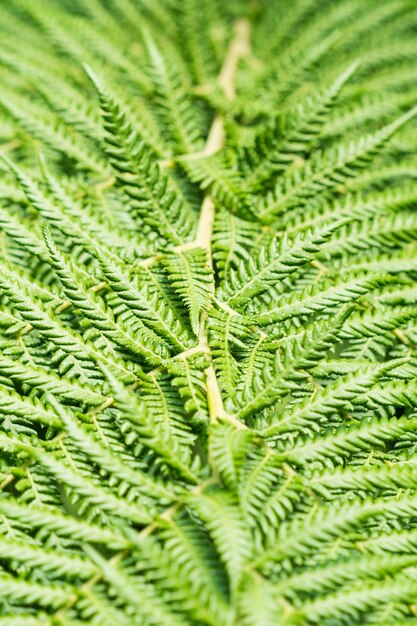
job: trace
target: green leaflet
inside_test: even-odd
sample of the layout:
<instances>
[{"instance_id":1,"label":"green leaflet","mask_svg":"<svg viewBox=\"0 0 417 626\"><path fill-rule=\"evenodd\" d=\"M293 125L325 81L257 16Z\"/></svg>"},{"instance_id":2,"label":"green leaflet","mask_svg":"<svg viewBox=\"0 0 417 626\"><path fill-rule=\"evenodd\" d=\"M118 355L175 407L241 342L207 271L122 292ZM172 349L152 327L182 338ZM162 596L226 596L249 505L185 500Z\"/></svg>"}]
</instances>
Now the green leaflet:
<instances>
[{"instance_id":1,"label":"green leaflet","mask_svg":"<svg viewBox=\"0 0 417 626\"><path fill-rule=\"evenodd\" d=\"M195 335L199 335L200 313L207 308L210 302L214 287L212 273L209 267L207 254L206 251L200 248L168 254L164 259L164 263L172 286L181 298L189 312L191 326Z\"/></svg>"},{"instance_id":2,"label":"green leaflet","mask_svg":"<svg viewBox=\"0 0 417 626\"><path fill-rule=\"evenodd\" d=\"M112 311L107 311L82 284L82 280L55 246L47 230L44 228L44 236L50 256L52 266L62 284L64 293L77 309L89 320L95 328L99 328L111 341L124 351L128 351L133 355L142 357L152 364L159 364L164 353L158 354L159 350L162 345L149 331L144 331L146 338L145 343L154 344L156 348L156 352L147 348L134 338L135 328L125 328L123 322L114 318ZM80 287L76 284L80 282Z\"/></svg>"},{"instance_id":3,"label":"green leaflet","mask_svg":"<svg viewBox=\"0 0 417 626\"><path fill-rule=\"evenodd\" d=\"M224 565L228 574L231 592L235 593L240 582L243 564L251 557L251 551L250 542L248 542L248 531L241 516L239 508L228 495L219 491L202 495L190 499L190 505L192 509L204 523Z\"/></svg>"},{"instance_id":4,"label":"green leaflet","mask_svg":"<svg viewBox=\"0 0 417 626\"><path fill-rule=\"evenodd\" d=\"M226 299L229 305L243 307L251 298L264 292L279 280L283 280L303 265L310 261L333 232L342 226L343 222L337 222L316 231L309 232L304 236L300 236L292 242L285 237L278 239L275 233L268 233L260 243L254 255L247 260L240 261L235 272L231 272L230 283L226 288Z\"/></svg>"},{"instance_id":5,"label":"green leaflet","mask_svg":"<svg viewBox=\"0 0 417 626\"><path fill-rule=\"evenodd\" d=\"M199 116L193 108L192 99L182 83L179 67L171 64L165 55L165 51L160 50L149 29L144 31L144 38L149 60L149 72L155 91L162 118L165 123L166 133L169 134L175 147L174 152L185 153L196 151L202 146L201 127L199 123Z\"/></svg>"},{"instance_id":6,"label":"green leaflet","mask_svg":"<svg viewBox=\"0 0 417 626\"><path fill-rule=\"evenodd\" d=\"M296 161L297 157L302 159L314 143L319 138L326 120L344 83L349 80L356 68L355 64L344 72L322 93L309 98L304 105L298 105L296 110L289 113L284 123L279 119L275 120L271 129L270 124L255 137L255 147L244 151L242 157L242 167L248 169L245 184L246 188L251 192L261 189L263 183L267 182L275 175L284 171ZM250 163L250 168L247 168L246 162Z\"/></svg>"},{"instance_id":7,"label":"green leaflet","mask_svg":"<svg viewBox=\"0 0 417 626\"><path fill-rule=\"evenodd\" d=\"M417 564L417 243L416 6L412 0L229 0L18 0L0 5L0 478L0 626L406 626L416 622Z\"/></svg>"},{"instance_id":8,"label":"green leaflet","mask_svg":"<svg viewBox=\"0 0 417 626\"><path fill-rule=\"evenodd\" d=\"M417 113L417 109L413 108L394 122L373 135L361 138L357 143L352 143L345 146L339 146L334 150L329 150L330 154L324 152L311 161L308 162L292 175L288 176L284 183L278 184L276 189L271 194L262 204L259 214L260 218L268 222L276 215L282 214L286 209L290 209L295 205L300 204L304 205L313 197L323 190L334 188L338 184L343 183L363 167L376 155L399 128Z\"/></svg>"},{"instance_id":9,"label":"green leaflet","mask_svg":"<svg viewBox=\"0 0 417 626\"><path fill-rule=\"evenodd\" d=\"M132 209L145 224L160 232L162 237L172 243L179 244L189 237L195 217L187 202L180 196L172 179L163 172L155 162L157 152L142 137L143 133L135 129L130 119L135 119L132 113L125 109L89 68L86 68L98 91L103 110L106 133L106 151L124 192L132 199ZM150 204L153 210L149 212Z\"/></svg>"}]
</instances>

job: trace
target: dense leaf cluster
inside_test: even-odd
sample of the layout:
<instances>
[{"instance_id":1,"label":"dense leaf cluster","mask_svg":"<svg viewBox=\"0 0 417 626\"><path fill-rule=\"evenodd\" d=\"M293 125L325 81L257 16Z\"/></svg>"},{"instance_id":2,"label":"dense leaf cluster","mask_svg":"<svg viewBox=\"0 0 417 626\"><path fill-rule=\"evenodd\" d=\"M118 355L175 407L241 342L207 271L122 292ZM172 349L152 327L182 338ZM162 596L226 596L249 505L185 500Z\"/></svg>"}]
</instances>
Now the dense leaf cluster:
<instances>
[{"instance_id":1,"label":"dense leaf cluster","mask_svg":"<svg viewBox=\"0 0 417 626\"><path fill-rule=\"evenodd\" d=\"M417 4L412 0L12 0L0 5L0 230L0 626L334 626L366 624L400 626L417 623L417 126L416 122Z\"/></svg>"}]
</instances>

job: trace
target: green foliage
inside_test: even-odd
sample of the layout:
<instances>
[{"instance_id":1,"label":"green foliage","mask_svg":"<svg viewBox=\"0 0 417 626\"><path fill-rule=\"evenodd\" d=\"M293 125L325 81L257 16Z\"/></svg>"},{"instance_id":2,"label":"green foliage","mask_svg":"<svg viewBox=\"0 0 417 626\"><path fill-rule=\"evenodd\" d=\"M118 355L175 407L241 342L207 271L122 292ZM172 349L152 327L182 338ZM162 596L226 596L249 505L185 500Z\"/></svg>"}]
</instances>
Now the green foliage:
<instances>
[{"instance_id":1,"label":"green foliage","mask_svg":"<svg viewBox=\"0 0 417 626\"><path fill-rule=\"evenodd\" d=\"M417 138L415 85L417 9L414 0L184 0L15 0L1 3L0 18L0 454L0 626L403 626L417 624Z\"/></svg>"}]
</instances>

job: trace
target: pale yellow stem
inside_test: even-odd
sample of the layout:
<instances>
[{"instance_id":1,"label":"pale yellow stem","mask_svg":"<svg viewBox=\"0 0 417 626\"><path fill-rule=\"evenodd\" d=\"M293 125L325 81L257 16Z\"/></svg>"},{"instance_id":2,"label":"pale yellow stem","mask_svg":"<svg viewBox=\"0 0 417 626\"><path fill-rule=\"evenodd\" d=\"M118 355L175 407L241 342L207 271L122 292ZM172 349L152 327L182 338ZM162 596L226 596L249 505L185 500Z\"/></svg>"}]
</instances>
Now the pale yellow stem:
<instances>
[{"instance_id":1,"label":"pale yellow stem","mask_svg":"<svg viewBox=\"0 0 417 626\"><path fill-rule=\"evenodd\" d=\"M228 100L233 100L235 96L235 76L239 60L243 56L249 51L250 22L245 19L237 20L235 27L235 35L232 41L218 79L219 86L223 89L225 95ZM205 197L202 204L197 232L196 241L196 245L206 248L209 252L209 257L211 262L211 242L215 211L214 204L209 192ZM215 118L211 126L204 151L206 156L213 155L224 147L225 136L224 131L224 120L223 116L220 112Z\"/></svg>"},{"instance_id":2,"label":"pale yellow stem","mask_svg":"<svg viewBox=\"0 0 417 626\"><path fill-rule=\"evenodd\" d=\"M249 46L250 24L246 19L240 19L235 26L235 34L230 46L218 79L218 83L228 100L233 100L235 96L235 77L239 59L248 52ZM227 414L224 408L220 389L213 364L206 369L206 388L210 422L214 423L220 418L233 422L237 428L245 428L244 424L232 416ZM204 198L201 209L195 244L206 249L210 266L212 266L212 252L211 245L215 213L215 206L209 191ZM224 147L225 138L223 114L219 113L215 118L210 128L204 152L209 156L216 153ZM206 326L206 312L203 312L200 322L200 347L204 350L209 350Z\"/></svg>"}]
</instances>

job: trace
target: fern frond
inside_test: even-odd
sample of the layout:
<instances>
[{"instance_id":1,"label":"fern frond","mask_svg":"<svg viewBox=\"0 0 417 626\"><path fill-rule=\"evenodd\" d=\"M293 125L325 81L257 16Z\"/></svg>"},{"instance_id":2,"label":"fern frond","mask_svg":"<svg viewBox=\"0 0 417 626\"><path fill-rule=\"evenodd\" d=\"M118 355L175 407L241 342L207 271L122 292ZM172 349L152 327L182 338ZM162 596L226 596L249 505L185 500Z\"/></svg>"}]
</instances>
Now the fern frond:
<instances>
[{"instance_id":1,"label":"fern frond","mask_svg":"<svg viewBox=\"0 0 417 626\"><path fill-rule=\"evenodd\" d=\"M231 272L230 282L225 289L226 298L229 305L243 307L249 299L262 293L279 280L283 280L303 265L314 258L320 247L336 230L342 226L343 221L318 230L309 232L303 237L299 237L292 241L284 237L279 239L275 233L267 233L264 239L258 246L256 257L247 261L243 260L238 264L236 271Z\"/></svg>"},{"instance_id":2,"label":"fern frond","mask_svg":"<svg viewBox=\"0 0 417 626\"><path fill-rule=\"evenodd\" d=\"M282 183L278 183L277 188L263 201L258 212L260 219L267 222L273 220L275 216L282 214L286 209L290 209L295 205L305 205L309 199L326 190L333 189L337 185L342 184L370 161L380 151L395 132L416 114L416 109L412 109L396 121L372 135L346 146L338 146L337 150L329 149L329 155L324 152L311 161L309 161Z\"/></svg>"},{"instance_id":3,"label":"fern frond","mask_svg":"<svg viewBox=\"0 0 417 626\"><path fill-rule=\"evenodd\" d=\"M245 185L248 190L253 193L261 189L263 184L273 176L275 177L296 161L297 157L302 159L309 151L313 142L317 140L339 93L345 83L355 71L357 66L353 65L344 72L327 90L314 96L310 96L305 104L298 106L296 111L288 113L284 124L277 119L272 128L267 127L255 140L256 148L251 149L242 155L243 168L248 160L252 165L245 179Z\"/></svg>"},{"instance_id":4,"label":"fern frond","mask_svg":"<svg viewBox=\"0 0 417 626\"><path fill-rule=\"evenodd\" d=\"M205 524L228 574L231 592L234 593L241 579L245 562L249 560L251 554L250 543L248 539L248 532L242 520L238 506L226 493L219 491L209 493L190 498L190 505L192 509Z\"/></svg>"},{"instance_id":5,"label":"fern frond","mask_svg":"<svg viewBox=\"0 0 417 626\"><path fill-rule=\"evenodd\" d=\"M200 313L209 306L210 300L214 289L214 285L206 251L201 248L196 248L188 251L171 253L165 256L164 263L172 286L181 298L189 311L191 327L197 336L199 332Z\"/></svg>"},{"instance_id":6,"label":"fern frond","mask_svg":"<svg viewBox=\"0 0 417 626\"><path fill-rule=\"evenodd\" d=\"M403 626L416 622L417 481L415 477L417 445L417 188L415 78L417 10L410 0L305 0L256 2L209 0L15 0L0 7L0 406L0 626L325 626Z\"/></svg>"},{"instance_id":7,"label":"fern frond","mask_svg":"<svg viewBox=\"0 0 417 626\"><path fill-rule=\"evenodd\" d=\"M165 58L164 53L158 47L149 30L145 30L144 38L149 58L150 69L149 70L155 89L162 115L167 127L170 126L170 133L177 146L177 153L184 153L197 152L202 146L201 131L196 121L198 117L193 110L192 101L181 83L181 79L177 68Z\"/></svg>"}]
</instances>

